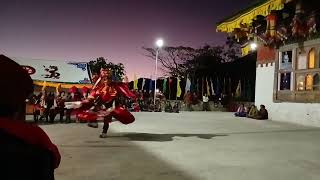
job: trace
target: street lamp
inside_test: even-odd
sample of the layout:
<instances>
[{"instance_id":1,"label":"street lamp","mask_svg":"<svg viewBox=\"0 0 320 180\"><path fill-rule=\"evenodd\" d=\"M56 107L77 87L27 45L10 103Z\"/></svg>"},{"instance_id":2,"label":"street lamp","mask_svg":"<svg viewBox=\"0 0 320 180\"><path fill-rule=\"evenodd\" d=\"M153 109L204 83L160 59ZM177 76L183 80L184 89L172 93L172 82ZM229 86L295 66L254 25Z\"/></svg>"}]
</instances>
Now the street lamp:
<instances>
[{"instance_id":1,"label":"street lamp","mask_svg":"<svg viewBox=\"0 0 320 180\"><path fill-rule=\"evenodd\" d=\"M164 42L162 39L158 39L156 42L156 48L157 46L156 51L156 58L155 73L155 80L154 95L154 107L156 104L156 95L157 91L156 93L157 85L157 73L158 59L159 51L162 46L163 46Z\"/></svg>"},{"instance_id":2,"label":"street lamp","mask_svg":"<svg viewBox=\"0 0 320 180\"><path fill-rule=\"evenodd\" d=\"M258 45L257 44L256 42L252 42L250 45L251 50L254 51L256 50Z\"/></svg>"}]
</instances>

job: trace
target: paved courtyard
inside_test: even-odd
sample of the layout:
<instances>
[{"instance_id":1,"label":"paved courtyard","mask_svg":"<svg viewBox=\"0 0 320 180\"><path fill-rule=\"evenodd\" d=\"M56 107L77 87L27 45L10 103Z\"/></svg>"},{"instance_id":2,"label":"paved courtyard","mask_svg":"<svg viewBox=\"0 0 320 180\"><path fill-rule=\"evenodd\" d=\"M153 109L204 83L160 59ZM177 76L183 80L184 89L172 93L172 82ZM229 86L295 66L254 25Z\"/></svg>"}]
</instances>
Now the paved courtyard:
<instances>
[{"instance_id":1,"label":"paved courtyard","mask_svg":"<svg viewBox=\"0 0 320 180\"><path fill-rule=\"evenodd\" d=\"M97 129L92 129L83 124L65 124L45 125L41 126L59 147L62 155L62 162L56 173L56 180L78 180L82 179L95 180L231 180L320 180L320 129L270 121L259 121L243 118L234 118L231 113L219 112L184 112L179 114L155 113L136 113L136 123L126 126L116 122L112 124L109 133L110 137L105 139L98 138L102 125Z\"/></svg>"}]
</instances>

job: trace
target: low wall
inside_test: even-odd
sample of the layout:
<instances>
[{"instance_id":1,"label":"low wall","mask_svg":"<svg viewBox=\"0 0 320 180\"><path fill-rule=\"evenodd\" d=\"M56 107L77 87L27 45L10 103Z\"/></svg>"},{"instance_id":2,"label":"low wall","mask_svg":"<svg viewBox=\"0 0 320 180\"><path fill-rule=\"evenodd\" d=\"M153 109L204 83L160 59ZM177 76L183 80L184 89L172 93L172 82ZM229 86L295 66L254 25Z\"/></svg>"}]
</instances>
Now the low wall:
<instances>
[{"instance_id":1,"label":"low wall","mask_svg":"<svg viewBox=\"0 0 320 180\"><path fill-rule=\"evenodd\" d=\"M225 108L220 104L215 105L213 101L210 101L209 104L210 111L227 111L227 108ZM194 105L191 106L193 112L194 111L202 111L203 109L203 102L199 102L198 104ZM180 103L180 111L188 111L187 106L183 101L178 101ZM169 101L173 107L176 101L177 102L176 100L169 100ZM163 103L162 106L163 111L164 111L165 103Z\"/></svg>"}]
</instances>

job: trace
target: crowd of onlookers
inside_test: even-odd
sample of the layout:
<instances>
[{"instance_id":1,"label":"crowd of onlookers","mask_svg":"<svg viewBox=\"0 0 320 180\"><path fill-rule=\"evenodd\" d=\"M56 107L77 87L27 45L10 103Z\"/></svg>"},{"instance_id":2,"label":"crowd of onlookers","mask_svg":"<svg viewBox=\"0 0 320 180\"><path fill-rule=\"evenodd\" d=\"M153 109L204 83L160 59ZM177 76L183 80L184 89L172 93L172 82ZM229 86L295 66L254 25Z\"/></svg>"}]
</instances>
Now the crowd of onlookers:
<instances>
[{"instance_id":1,"label":"crowd of onlookers","mask_svg":"<svg viewBox=\"0 0 320 180\"><path fill-rule=\"evenodd\" d=\"M58 114L60 123L70 123L73 109L65 106L65 102L81 101L88 97L88 93L81 94L80 91L72 92L63 92L56 93L44 91L36 95L34 95L30 98L30 102L33 106L33 116L35 122L44 122L53 123ZM154 99L154 91L139 90L141 91L133 91L137 97L134 99L128 99L121 96L117 97L115 101L115 105L120 105L126 108L132 112L170 112L179 113L181 109L181 101L175 101L173 102L166 99L164 95L160 91L156 95L156 99ZM257 110L257 107L253 105L247 109L243 104L239 106L235 115L241 117L247 117L257 119L268 119L268 113L264 106L265 105L261 105L260 110ZM219 104L223 106L227 105L228 101L226 95L215 96L211 96L210 99L206 93L202 97L202 111L210 111L209 101L212 100L215 106ZM200 103L200 99L198 94L188 91L183 98L183 102L186 110L191 111L193 110L192 106Z\"/></svg>"},{"instance_id":2,"label":"crowd of onlookers","mask_svg":"<svg viewBox=\"0 0 320 180\"><path fill-rule=\"evenodd\" d=\"M134 90L135 96L136 94L136 98L135 100L131 99L125 99L123 98L122 102L124 101L123 105L124 104L126 108L128 108L129 111L137 112L142 111L146 112L161 111L161 101L165 99L165 98L161 93L157 93L157 97L155 103L154 100L154 93L153 91L141 90L140 91ZM121 103L121 99L120 102Z\"/></svg>"},{"instance_id":3,"label":"crowd of onlookers","mask_svg":"<svg viewBox=\"0 0 320 180\"><path fill-rule=\"evenodd\" d=\"M73 110L67 106L65 106L65 102L71 102L84 100L88 95L88 93L81 94L79 90L73 93L69 92L67 93L63 91L58 93L43 91L38 94L34 94L30 99L28 103L33 105L33 117L35 122L42 122L53 123L57 115L59 115L59 123L70 123ZM154 103L154 93L151 91L133 91L136 95L136 99L128 99L121 96L117 97L115 101L115 105L120 105L126 108L132 112L138 112L142 111L147 112L161 112L164 105L165 112L179 112L179 103L177 103L172 107L170 103L166 103L165 104L166 100L163 94L159 93L158 92Z\"/></svg>"},{"instance_id":4,"label":"crowd of onlookers","mask_svg":"<svg viewBox=\"0 0 320 180\"><path fill-rule=\"evenodd\" d=\"M51 92L43 91L38 94L34 94L29 101L33 106L33 116L35 122L42 122L53 123L57 115L60 123L71 123L71 118L72 110L65 106L65 102L69 102L78 101L84 100L88 95L87 93L81 94L79 90L73 93L61 91L60 93L55 92ZM128 99L122 96L117 97L115 101L116 105L120 105L126 108L132 112L169 112L180 113L181 105L180 101L174 101L174 102L167 100L161 92L157 92L155 100L153 91L139 90L141 91L133 91L137 97L134 99ZM199 96L195 93L187 92L184 98L184 102L188 110L192 110L191 106L199 103ZM203 97L203 111L210 111L209 104L209 98L206 94Z\"/></svg>"},{"instance_id":5,"label":"crowd of onlookers","mask_svg":"<svg viewBox=\"0 0 320 180\"><path fill-rule=\"evenodd\" d=\"M202 96L202 110L205 111L210 111L210 108L209 101L212 101L214 105L214 107L219 107L217 106L221 105L226 108L226 107L230 101L228 95L222 93L218 95L211 95L209 98L208 94L204 93ZM200 95L195 92L193 92L187 91L184 96L183 99L184 103L186 107L186 110L191 111L193 110L192 106L195 105L199 104L201 99L201 95Z\"/></svg>"},{"instance_id":6,"label":"crowd of onlookers","mask_svg":"<svg viewBox=\"0 0 320 180\"><path fill-rule=\"evenodd\" d=\"M258 109L255 105L251 105L251 106L247 108L244 104L241 104L238 108L236 113L235 114L236 117L245 117L260 120L267 120L268 118L268 112L264 105L260 105L260 109L258 111Z\"/></svg>"},{"instance_id":7,"label":"crowd of onlookers","mask_svg":"<svg viewBox=\"0 0 320 180\"><path fill-rule=\"evenodd\" d=\"M71 115L72 109L65 107L65 102L80 101L84 99L86 95L82 95L80 92L70 93L71 92L65 93L64 91L57 93L42 91L44 92L41 92L37 95L33 95L31 99L30 98L30 102L33 106L33 113L34 121L37 122L46 122L53 123L55 119L56 116L59 115L59 120L62 124L62 122L69 123L71 122Z\"/></svg>"},{"instance_id":8,"label":"crowd of onlookers","mask_svg":"<svg viewBox=\"0 0 320 180\"><path fill-rule=\"evenodd\" d=\"M157 92L156 97L156 99L154 99L154 92L152 91L141 90L139 91L133 91L136 95L136 100L128 99L119 100L120 103L126 107L129 111L138 112L142 111L143 112L162 112L163 110L166 112L174 112L178 113L180 108L180 104L176 101L172 107L172 105L170 101L166 100L165 96L160 92Z\"/></svg>"}]
</instances>

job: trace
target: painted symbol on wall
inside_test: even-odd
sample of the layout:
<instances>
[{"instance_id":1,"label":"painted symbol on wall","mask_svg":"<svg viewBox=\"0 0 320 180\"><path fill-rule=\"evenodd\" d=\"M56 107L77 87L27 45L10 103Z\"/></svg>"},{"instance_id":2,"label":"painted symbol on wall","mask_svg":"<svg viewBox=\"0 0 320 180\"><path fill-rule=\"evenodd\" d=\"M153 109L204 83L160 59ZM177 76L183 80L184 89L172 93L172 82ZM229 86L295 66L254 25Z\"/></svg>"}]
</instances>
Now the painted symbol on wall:
<instances>
[{"instance_id":1,"label":"painted symbol on wall","mask_svg":"<svg viewBox=\"0 0 320 180\"><path fill-rule=\"evenodd\" d=\"M23 69L26 70L29 75L35 74L36 71L35 68L34 68L30 66L22 66Z\"/></svg>"},{"instance_id":2,"label":"painted symbol on wall","mask_svg":"<svg viewBox=\"0 0 320 180\"><path fill-rule=\"evenodd\" d=\"M49 67L43 66L45 71L48 73L43 75L41 75L45 78L60 79L60 73L56 71L58 71L58 67L56 66L52 66L50 65Z\"/></svg>"}]
</instances>

